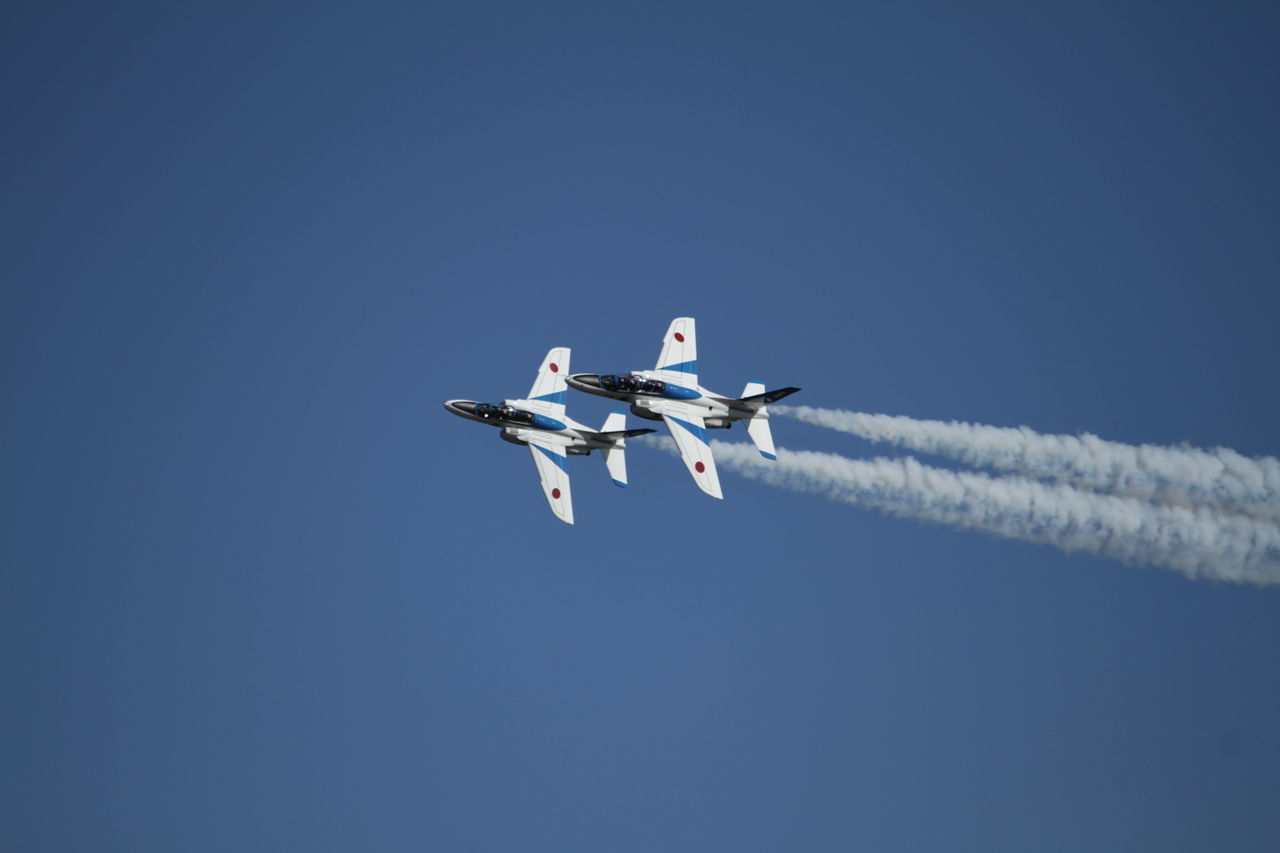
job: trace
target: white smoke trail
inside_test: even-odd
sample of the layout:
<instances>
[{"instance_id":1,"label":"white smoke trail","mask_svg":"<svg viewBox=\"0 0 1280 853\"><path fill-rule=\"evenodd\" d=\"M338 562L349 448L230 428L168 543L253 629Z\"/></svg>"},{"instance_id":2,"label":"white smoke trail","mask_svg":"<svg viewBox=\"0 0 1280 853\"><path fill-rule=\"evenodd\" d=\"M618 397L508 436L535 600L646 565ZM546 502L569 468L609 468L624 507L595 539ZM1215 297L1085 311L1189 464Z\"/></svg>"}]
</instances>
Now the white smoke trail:
<instances>
[{"instance_id":1,"label":"white smoke trail","mask_svg":"<svg viewBox=\"0 0 1280 853\"><path fill-rule=\"evenodd\" d=\"M955 472L923 465L913 458L854 460L833 454L778 449L777 462L765 461L751 445L714 441L712 445L718 464L751 478L794 491L816 493L833 500L872 507L897 515L983 531L1005 538L1052 545L1068 552L1082 552L1173 569L1191 578L1205 578L1262 585L1280 584L1280 528L1241 516L1220 514L1210 509L1161 506L1135 499L1095 494L1067 486L1046 484L1019 477L992 477L986 474ZM671 441L648 436L637 441L674 452Z\"/></svg>"},{"instance_id":2,"label":"white smoke trail","mask_svg":"<svg viewBox=\"0 0 1280 853\"><path fill-rule=\"evenodd\" d=\"M1185 507L1208 506L1262 520L1280 521L1280 460L1271 457L1249 458L1227 448L1203 449L1149 445L1136 446L1105 440L1087 433L1078 436L1041 434L1027 427L1009 428L807 407L772 405L769 412L919 452L946 456L976 466L1079 486L1088 489Z\"/></svg>"}]
</instances>

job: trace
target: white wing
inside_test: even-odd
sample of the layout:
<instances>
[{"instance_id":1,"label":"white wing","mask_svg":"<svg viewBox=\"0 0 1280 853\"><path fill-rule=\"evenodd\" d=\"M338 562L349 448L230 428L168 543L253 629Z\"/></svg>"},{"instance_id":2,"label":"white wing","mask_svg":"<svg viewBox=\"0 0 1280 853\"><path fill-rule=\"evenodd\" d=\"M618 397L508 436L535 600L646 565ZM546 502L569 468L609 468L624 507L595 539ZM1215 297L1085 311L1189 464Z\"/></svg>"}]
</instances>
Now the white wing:
<instances>
[{"instance_id":1,"label":"white wing","mask_svg":"<svg viewBox=\"0 0 1280 853\"><path fill-rule=\"evenodd\" d=\"M662 416L678 448L681 456L696 484L706 493L716 498L723 498L714 459L708 442L706 430L702 416L686 407L669 406Z\"/></svg>"},{"instance_id":2,"label":"white wing","mask_svg":"<svg viewBox=\"0 0 1280 853\"><path fill-rule=\"evenodd\" d=\"M522 437L526 439L538 472L542 487L552 511L559 518L569 524L574 523L570 483L567 467L567 459L565 447L559 444L543 440L535 436L531 438L527 433Z\"/></svg>"},{"instance_id":3,"label":"white wing","mask_svg":"<svg viewBox=\"0 0 1280 853\"><path fill-rule=\"evenodd\" d=\"M567 388L565 378L569 371L571 349L566 347L556 347L548 352L541 365L534 383L528 395L526 407L532 411L563 421L565 416Z\"/></svg>"},{"instance_id":4,"label":"white wing","mask_svg":"<svg viewBox=\"0 0 1280 853\"><path fill-rule=\"evenodd\" d=\"M695 322L694 318L682 317L672 321L664 337L663 347L655 369L663 374L662 378L687 388L698 389L698 376L696 345Z\"/></svg>"}]
</instances>

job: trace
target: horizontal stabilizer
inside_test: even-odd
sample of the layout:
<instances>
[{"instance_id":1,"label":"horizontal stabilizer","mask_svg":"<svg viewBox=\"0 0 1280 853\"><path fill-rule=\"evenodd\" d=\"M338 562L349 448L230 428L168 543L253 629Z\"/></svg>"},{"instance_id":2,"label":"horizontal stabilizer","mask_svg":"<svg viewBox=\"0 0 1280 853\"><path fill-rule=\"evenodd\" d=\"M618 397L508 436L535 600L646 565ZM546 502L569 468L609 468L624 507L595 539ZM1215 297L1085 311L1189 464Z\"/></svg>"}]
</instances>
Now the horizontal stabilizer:
<instances>
[{"instance_id":1,"label":"horizontal stabilizer","mask_svg":"<svg viewBox=\"0 0 1280 853\"><path fill-rule=\"evenodd\" d=\"M611 481L617 486L624 488L628 487L628 481L625 454L625 450L622 446L616 445L615 446L603 449L601 454Z\"/></svg>"},{"instance_id":2,"label":"horizontal stabilizer","mask_svg":"<svg viewBox=\"0 0 1280 853\"><path fill-rule=\"evenodd\" d=\"M608 415L600 430L593 435L597 439L611 441L617 441L650 433L656 431L652 429L625 429L626 411L614 411Z\"/></svg>"},{"instance_id":3,"label":"horizontal stabilizer","mask_svg":"<svg viewBox=\"0 0 1280 853\"><path fill-rule=\"evenodd\" d=\"M612 482L619 487L627 488L628 482L625 454L625 438L654 431L641 429L633 430L625 430L626 416L625 411L614 411L607 417L600 432L595 434L595 439L611 442L611 444L600 451Z\"/></svg>"},{"instance_id":4,"label":"horizontal stabilizer","mask_svg":"<svg viewBox=\"0 0 1280 853\"><path fill-rule=\"evenodd\" d=\"M643 428L636 428L638 429L621 430L595 433L595 437L608 440L624 439L631 438L655 432L655 429Z\"/></svg>"},{"instance_id":5,"label":"horizontal stabilizer","mask_svg":"<svg viewBox=\"0 0 1280 853\"><path fill-rule=\"evenodd\" d=\"M737 402L746 403L745 407L753 412L746 424L747 433L762 456L775 461L777 457L768 419L769 415L767 405L794 393L801 389L789 387L766 392L764 384L752 381L747 383L743 391L743 397Z\"/></svg>"},{"instance_id":6,"label":"horizontal stabilizer","mask_svg":"<svg viewBox=\"0 0 1280 853\"><path fill-rule=\"evenodd\" d=\"M746 428L749 436L759 452L765 458L776 461L777 457L772 437L769 421L766 414L762 414L747 421Z\"/></svg>"},{"instance_id":7,"label":"horizontal stabilizer","mask_svg":"<svg viewBox=\"0 0 1280 853\"><path fill-rule=\"evenodd\" d=\"M800 388L794 387L786 387L742 397L739 402L752 404L767 405L775 402L801 390Z\"/></svg>"}]
</instances>

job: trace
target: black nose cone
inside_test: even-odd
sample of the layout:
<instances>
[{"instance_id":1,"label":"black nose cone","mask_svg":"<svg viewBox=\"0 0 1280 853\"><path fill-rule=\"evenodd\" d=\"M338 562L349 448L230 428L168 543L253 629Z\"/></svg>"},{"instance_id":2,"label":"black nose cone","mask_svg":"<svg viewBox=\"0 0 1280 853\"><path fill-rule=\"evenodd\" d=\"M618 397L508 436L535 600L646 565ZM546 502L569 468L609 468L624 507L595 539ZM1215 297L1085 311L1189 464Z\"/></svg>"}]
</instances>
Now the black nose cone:
<instances>
[{"instance_id":1,"label":"black nose cone","mask_svg":"<svg viewBox=\"0 0 1280 853\"><path fill-rule=\"evenodd\" d=\"M601 388L600 377L596 374L574 374L571 378L576 383L586 386L596 388Z\"/></svg>"}]
</instances>

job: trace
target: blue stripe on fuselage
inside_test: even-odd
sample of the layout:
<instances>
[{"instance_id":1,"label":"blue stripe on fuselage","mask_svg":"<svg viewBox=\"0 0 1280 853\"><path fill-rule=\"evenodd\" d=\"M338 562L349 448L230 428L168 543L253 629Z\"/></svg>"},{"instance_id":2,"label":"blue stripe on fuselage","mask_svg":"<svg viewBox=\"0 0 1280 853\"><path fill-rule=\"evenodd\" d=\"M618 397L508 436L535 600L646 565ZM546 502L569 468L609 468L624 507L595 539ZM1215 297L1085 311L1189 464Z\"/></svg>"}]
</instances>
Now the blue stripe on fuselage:
<instances>
[{"instance_id":1,"label":"blue stripe on fuselage","mask_svg":"<svg viewBox=\"0 0 1280 853\"><path fill-rule=\"evenodd\" d=\"M665 385L665 390L660 396L673 399L684 399L689 400L702 398L702 394L698 391L667 382Z\"/></svg>"},{"instance_id":2,"label":"blue stripe on fuselage","mask_svg":"<svg viewBox=\"0 0 1280 853\"><path fill-rule=\"evenodd\" d=\"M566 424L554 418L544 415L536 413L532 413L533 425L538 428L549 430L558 431L566 429Z\"/></svg>"}]
</instances>

